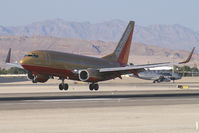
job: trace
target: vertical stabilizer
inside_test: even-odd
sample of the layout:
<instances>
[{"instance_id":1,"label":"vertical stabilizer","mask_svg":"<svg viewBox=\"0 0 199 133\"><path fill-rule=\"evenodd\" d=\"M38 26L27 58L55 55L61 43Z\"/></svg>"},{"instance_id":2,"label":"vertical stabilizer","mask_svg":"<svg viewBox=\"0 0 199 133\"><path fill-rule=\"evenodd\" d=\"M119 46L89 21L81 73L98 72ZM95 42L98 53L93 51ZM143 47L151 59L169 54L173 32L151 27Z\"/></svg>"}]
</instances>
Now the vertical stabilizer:
<instances>
[{"instance_id":1,"label":"vertical stabilizer","mask_svg":"<svg viewBox=\"0 0 199 133\"><path fill-rule=\"evenodd\" d=\"M5 62L8 63L10 63L11 53L11 48L10 48L7 55L6 60Z\"/></svg>"},{"instance_id":2,"label":"vertical stabilizer","mask_svg":"<svg viewBox=\"0 0 199 133\"><path fill-rule=\"evenodd\" d=\"M127 65L128 61L128 60L130 49L132 38L134 27L135 22L134 21L130 21L118 44L116 48L113 53L102 58L115 62L117 62L122 66L123 66Z\"/></svg>"}]
</instances>

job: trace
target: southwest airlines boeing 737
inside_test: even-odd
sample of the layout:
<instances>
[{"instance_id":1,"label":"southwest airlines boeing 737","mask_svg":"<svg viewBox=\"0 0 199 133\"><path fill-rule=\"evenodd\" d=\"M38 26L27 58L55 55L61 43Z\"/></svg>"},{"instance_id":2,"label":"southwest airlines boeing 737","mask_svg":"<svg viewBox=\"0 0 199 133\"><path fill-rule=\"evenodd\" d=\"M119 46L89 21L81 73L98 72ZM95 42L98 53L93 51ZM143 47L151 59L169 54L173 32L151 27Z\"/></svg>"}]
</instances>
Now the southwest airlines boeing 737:
<instances>
[{"instance_id":1,"label":"southwest airlines boeing 737","mask_svg":"<svg viewBox=\"0 0 199 133\"><path fill-rule=\"evenodd\" d=\"M99 88L98 82L117 78L118 77L122 79L121 75L129 74L133 73L134 75L139 76L137 73L144 70L144 68L150 68L154 67L167 66L175 64L181 64L189 62L193 53L194 49L192 51L186 61L175 63L169 63L171 62L152 64L136 65L130 66L126 64L128 64L128 60L131 44L132 37L134 28L134 21L130 21L117 46L113 53L110 54L101 58L91 57L86 56L54 51L44 50L39 50L31 52L25 55L23 59L21 59L20 64L10 63L11 49L9 51L6 60L6 64L16 67L24 69L28 72L28 78L32 80L33 83L42 82L46 82L49 78L58 77L63 81L59 85L59 90L68 90L68 84L65 84L64 81L65 79L82 81L90 83L89 88L91 90L98 90Z\"/></svg>"}]
</instances>

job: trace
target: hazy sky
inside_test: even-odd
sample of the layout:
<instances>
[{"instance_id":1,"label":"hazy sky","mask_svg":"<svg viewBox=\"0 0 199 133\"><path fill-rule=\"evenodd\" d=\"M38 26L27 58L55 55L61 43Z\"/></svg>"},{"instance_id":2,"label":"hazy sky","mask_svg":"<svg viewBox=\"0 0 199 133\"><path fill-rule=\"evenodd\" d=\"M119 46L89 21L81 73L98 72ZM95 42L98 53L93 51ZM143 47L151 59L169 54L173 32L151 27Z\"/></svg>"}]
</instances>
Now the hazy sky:
<instances>
[{"instance_id":1,"label":"hazy sky","mask_svg":"<svg viewBox=\"0 0 199 133\"><path fill-rule=\"evenodd\" d=\"M199 31L199 0L0 0L0 25L7 26L25 25L36 21L40 21L48 19L60 18L69 21L80 21L78 22L87 21L94 23L101 22L114 19L120 19L125 21L134 20L136 21L136 24L143 26L153 24L180 24L186 26L195 30Z\"/></svg>"}]
</instances>

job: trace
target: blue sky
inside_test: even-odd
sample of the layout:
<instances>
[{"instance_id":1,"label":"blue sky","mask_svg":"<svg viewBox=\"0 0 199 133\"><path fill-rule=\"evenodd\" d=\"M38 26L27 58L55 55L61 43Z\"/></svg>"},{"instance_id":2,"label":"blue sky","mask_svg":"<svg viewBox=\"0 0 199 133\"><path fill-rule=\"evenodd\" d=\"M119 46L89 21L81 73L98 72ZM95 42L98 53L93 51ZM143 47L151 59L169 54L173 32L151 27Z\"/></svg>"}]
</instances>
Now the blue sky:
<instances>
[{"instance_id":1,"label":"blue sky","mask_svg":"<svg viewBox=\"0 0 199 133\"><path fill-rule=\"evenodd\" d=\"M110 20L115 19L120 19L125 21L134 20L136 21L136 24L140 25L145 26L153 24L180 24L190 28L194 30L199 31L199 0L0 0L0 25L7 26L12 26L29 24L36 21L40 21L48 19L60 18L69 21L76 21L80 22L84 21L88 21L92 23L96 23Z\"/></svg>"}]
</instances>

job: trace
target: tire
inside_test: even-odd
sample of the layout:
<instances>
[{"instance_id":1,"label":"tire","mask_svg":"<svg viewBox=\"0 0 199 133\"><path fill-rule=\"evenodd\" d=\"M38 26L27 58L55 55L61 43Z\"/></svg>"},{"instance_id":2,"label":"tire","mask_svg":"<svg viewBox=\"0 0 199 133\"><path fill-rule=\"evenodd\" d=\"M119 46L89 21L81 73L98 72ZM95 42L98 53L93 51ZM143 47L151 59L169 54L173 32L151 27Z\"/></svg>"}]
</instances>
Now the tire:
<instances>
[{"instance_id":1,"label":"tire","mask_svg":"<svg viewBox=\"0 0 199 133\"><path fill-rule=\"evenodd\" d=\"M68 90L68 84L64 84L63 88L64 90Z\"/></svg>"},{"instance_id":2,"label":"tire","mask_svg":"<svg viewBox=\"0 0 199 133\"><path fill-rule=\"evenodd\" d=\"M62 84L59 84L59 90L63 90L64 89Z\"/></svg>"},{"instance_id":3,"label":"tire","mask_svg":"<svg viewBox=\"0 0 199 133\"><path fill-rule=\"evenodd\" d=\"M96 92L99 88L99 85L98 84L94 84L94 89Z\"/></svg>"},{"instance_id":4,"label":"tire","mask_svg":"<svg viewBox=\"0 0 199 133\"><path fill-rule=\"evenodd\" d=\"M89 87L89 88L92 92L94 89L94 84L90 84Z\"/></svg>"}]
</instances>

